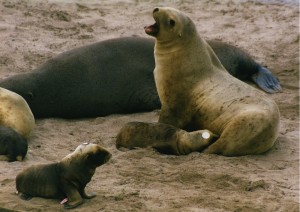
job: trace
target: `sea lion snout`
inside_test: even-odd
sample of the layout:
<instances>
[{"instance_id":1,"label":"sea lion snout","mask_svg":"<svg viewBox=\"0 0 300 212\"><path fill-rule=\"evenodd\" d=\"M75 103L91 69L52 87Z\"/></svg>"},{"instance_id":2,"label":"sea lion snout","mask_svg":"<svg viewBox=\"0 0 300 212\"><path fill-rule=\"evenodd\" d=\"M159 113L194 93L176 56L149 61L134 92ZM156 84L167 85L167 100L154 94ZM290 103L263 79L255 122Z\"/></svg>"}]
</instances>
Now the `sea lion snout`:
<instances>
[{"instance_id":1,"label":"sea lion snout","mask_svg":"<svg viewBox=\"0 0 300 212\"><path fill-rule=\"evenodd\" d=\"M112 155L110 152L102 147L101 147L96 154L102 155L103 159L103 163L105 163L109 161L111 159Z\"/></svg>"},{"instance_id":2,"label":"sea lion snout","mask_svg":"<svg viewBox=\"0 0 300 212\"><path fill-rule=\"evenodd\" d=\"M104 162L105 163L106 163L111 159L112 155L113 154L109 153L108 154L105 159Z\"/></svg>"},{"instance_id":3,"label":"sea lion snout","mask_svg":"<svg viewBox=\"0 0 300 212\"><path fill-rule=\"evenodd\" d=\"M151 25L147 26L144 27L144 29L146 33L146 34L156 37L158 35L159 31L159 18L156 16L160 15L155 13L159 12L159 8L155 8L153 11L153 18L155 19L155 23Z\"/></svg>"},{"instance_id":4,"label":"sea lion snout","mask_svg":"<svg viewBox=\"0 0 300 212\"><path fill-rule=\"evenodd\" d=\"M94 147L95 151L91 150L89 154L88 152L87 162L93 166L98 167L104 164L109 161L112 156L112 154L108 151L102 147L96 144L90 144L93 149Z\"/></svg>"},{"instance_id":5,"label":"sea lion snout","mask_svg":"<svg viewBox=\"0 0 300 212\"><path fill-rule=\"evenodd\" d=\"M159 8L155 8L153 11L153 13L160 11L159 10Z\"/></svg>"}]
</instances>

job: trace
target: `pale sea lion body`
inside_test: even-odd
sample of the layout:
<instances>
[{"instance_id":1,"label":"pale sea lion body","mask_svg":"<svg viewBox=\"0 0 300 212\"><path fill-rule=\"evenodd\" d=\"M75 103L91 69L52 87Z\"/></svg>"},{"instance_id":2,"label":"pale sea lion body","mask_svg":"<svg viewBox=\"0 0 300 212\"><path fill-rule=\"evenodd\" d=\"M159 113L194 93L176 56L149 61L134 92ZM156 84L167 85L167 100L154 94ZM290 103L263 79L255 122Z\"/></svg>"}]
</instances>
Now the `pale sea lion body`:
<instances>
[{"instance_id":1,"label":"pale sea lion body","mask_svg":"<svg viewBox=\"0 0 300 212\"><path fill-rule=\"evenodd\" d=\"M8 127L13 129L23 137L27 140L34 129L35 123L34 117L26 101L18 94L6 89L0 87L0 126L3 126Z\"/></svg>"},{"instance_id":2,"label":"pale sea lion body","mask_svg":"<svg viewBox=\"0 0 300 212\"><path fill-rule=\"evenodd\" d=\"M154 72L155 82L162 105L159 122L166 123L182 129L188 126L192 125L197 129L207 129L216 134L219 138L205 150L205 152L232 156L251 154L257 154L265 152L272 147L278 135L279 127L279 111L275 102L269 98L262 92L229 75L207 42L200 37L193 22L183 13L177 10L170 8L156 8L153 12L153 16L155 20L155 24L145 28L146 33L156 37L155 52L154 50L156 66Z\"/></svg>"},{"instance_id":3,"label":"pale sea lion body","mask_svg":"<svg viewBox=\"0 0 300 212\"><path fill-rule=\"evenodd\" d=\"M155 64L153 54L154 44L154 40L150 39L135 37L128 37L108 40L81 47L61 54L42 65L32 72L9 77L0 81L0 86L4 87L21 95L27 102L36 118L54 117L71 118L93 117L119 113L130 113L158 109L161 105L158 96L153 76L153 71ZM248 55L235 47L221 42L211 41L210 43L220 55L221 60L225 61L228 66L228 71L235 76L244 80L249 80L258 74L258 79L263 79L270 78L276 81L276 78L272 74L265 77L264 72L260 71L260 66ZM269 87L267 91L274 92L280 88L278 81L270 84L261 83L262 87Z\"/></svg>"},{"instance_id":4,"label":"pale sea lion body","mask_svg":"<svg viewBox=\"0 0 300 212\"><path fill-rule=\"evenodd\" d=\"M68 198L68 202L64 204L65 208L73 208L83 203L83 198L92 198L96 195L87 195L84 189L90 181L95 172L96 168L106 163L110 159L111 155L108 151L96 144L85 143L78 146L74 152L63 158L60 162L48 164L37 165L29 167L17 175L16 180L16 188L19 193L20 191L22 199L29 199L32 197L40 197L60 199Z\"/></svg>"},{"instance_id":5,"label":"pale sea lion body","mask_svg":"<svg viewBox=\"0 0 300 212\"><path fill-rule=\"evenodd\" d=\"M214 134L207 130L200 130L192 132L188 132L170 125L162 123L153 123L133 122L129 122L122 127L117 136L116 143L117 148L125 147L130 149L138 147L144 148L147 147L151 147L162 153L180 155L187 154L193 151L201 151L213 142L217 138Z\"/></svg>"},{"instance_id":6,"label":"pale sea lion body","mask_svg":"<svg viewBox=\"0 0 300 212\"><path fill-rule=\"evenodd\" d=\"M20 161L23 160L27 152L28 146L27 141L31 134L33 130L35 125L35 121L32 113L28 105L24 99L19 95L13 92L6 89L0 87L0 156L1 154L0 160L3 160L11 162L16 160Z\"/></svg>"}]
</instances>

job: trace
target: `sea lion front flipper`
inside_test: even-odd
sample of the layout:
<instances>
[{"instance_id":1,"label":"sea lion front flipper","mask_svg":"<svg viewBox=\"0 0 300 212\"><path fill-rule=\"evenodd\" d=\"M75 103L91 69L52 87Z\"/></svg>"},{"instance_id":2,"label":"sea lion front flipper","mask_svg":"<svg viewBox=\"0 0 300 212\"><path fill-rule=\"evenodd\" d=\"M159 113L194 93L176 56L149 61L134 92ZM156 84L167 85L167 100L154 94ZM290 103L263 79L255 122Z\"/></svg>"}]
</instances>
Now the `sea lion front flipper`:
<instances>
[{"instance_id":1,"label":"sea lion front flipper","mask_svg":"<svg viewBox=\"0 0 300 212\"><path fill-rule=\"evenodd\" d=\"M0 161L9 161L10 159L11 158L7 155L0 155Z\"/></svg>"},{"instance_id":2,"label":"sea lion front flipper","mask_svg":"<svg viewBox=\"0 0 300 212\"><path fill-rule=\"evenodd\" d=\"M28 194L22 193L20 194L20 198L27 201L33 198L32 197L32 196Z\"/></svg>"},{"instance_id":3,"label":"sea lion front flipper","mask_svg":"<svg viewBox=\"0 0 300 212\"><path fill-rule=\"evenodd\" d=\"M260 66L257 73L252 75L251 77L252 79L260 88L269 93L274 93L282 91L282 89L278 80L272 73L271 71L264 67Z\"/></svg>"},{"instance_id":4,"label":"sea lion front flipper","mask_svg":"<svg viewBox=\"0 0 300 212\"><path fill-rule=\"evenodd\" d=\"M86 199L90 199L96 197L96 195L93 191L91 194L88 194L84 191L86 190L84 190L80 192L81 196Z\"/></svg>"},{"instance_id":5,"label":"sea lion front flipper","mask_svg":"<svg viewBox=\"0 0 300 212\"><path fill-rule=\"evenodd\" d=\"M68 201L65 203L64 204L64 208L66 209L70 209L74 208L78 206L84 202L80 194L75 187L71 185L68 182L63 185L63 190L67 196Z\"/></svg>"}]
</instances>

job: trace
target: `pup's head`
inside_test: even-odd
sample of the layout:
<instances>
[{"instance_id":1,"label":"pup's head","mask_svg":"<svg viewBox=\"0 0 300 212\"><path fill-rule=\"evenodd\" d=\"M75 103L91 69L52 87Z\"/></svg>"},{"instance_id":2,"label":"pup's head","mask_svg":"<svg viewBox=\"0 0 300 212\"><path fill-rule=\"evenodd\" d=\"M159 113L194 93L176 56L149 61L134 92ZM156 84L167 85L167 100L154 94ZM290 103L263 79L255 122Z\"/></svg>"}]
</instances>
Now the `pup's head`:
<instances>
[{"instance_id":1,"label":"pup's head","mask_svg":"<svg viewBox=\"0 0 300 212\"><path fill-rule=\"evenodd\" d=\"M87 165L93 168L95 168L100 166L106 163L111 157L111 153L110 153L105 149L99 145L98 144L88 143L83 143L76 148L74 152L68 155L61 160L64 161L70 161L78 159Z\"/></svg>"}]
</instances>

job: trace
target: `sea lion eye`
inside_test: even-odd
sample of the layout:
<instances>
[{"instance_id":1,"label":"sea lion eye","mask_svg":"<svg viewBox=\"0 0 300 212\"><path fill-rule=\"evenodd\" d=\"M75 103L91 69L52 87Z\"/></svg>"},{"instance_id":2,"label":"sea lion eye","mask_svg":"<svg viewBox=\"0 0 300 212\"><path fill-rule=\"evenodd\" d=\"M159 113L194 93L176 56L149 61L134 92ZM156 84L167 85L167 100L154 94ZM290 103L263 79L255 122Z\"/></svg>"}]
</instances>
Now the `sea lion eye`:
<instances>
[{"instance_id":1,"label":"sea lion eye","mask_svg":"<svg viewBox=\"0 0 300 212\"><path fill-rule=\"evenodd\" d=\"M171 27L174 27L175 25L175 21L172 19L170 19L169 23Z\"/></svg>"}]
</instances>

